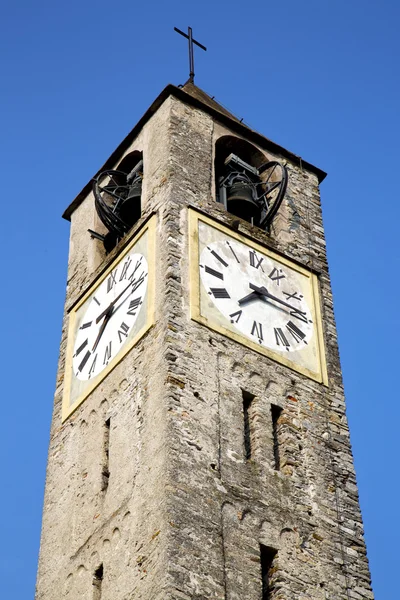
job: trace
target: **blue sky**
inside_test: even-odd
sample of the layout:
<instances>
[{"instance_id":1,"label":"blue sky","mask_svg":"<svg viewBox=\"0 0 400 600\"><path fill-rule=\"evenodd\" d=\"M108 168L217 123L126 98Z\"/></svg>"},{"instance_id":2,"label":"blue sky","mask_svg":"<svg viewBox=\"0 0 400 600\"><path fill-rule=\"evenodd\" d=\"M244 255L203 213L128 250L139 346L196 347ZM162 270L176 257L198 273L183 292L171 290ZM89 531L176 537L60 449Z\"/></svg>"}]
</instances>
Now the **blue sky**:
<instances>
[{"instance_id":1,"label":"blue sky","mask_svg":"<svg viewBox=\"0 0 400 600\"><path fill-rule=\"evenodd\" d=\"M397 442L400 411L398 400L399 317L398 186L397 182L399 122L399 3L386 0L316 0L250 3L203 0L197 3L179 1L135 3L122 0L57 3L48 1L4 0L1 10L0 64L2 84L0 99L0 162L2 170L1 294L2 434L0 438L3 480L0 508L2 519L2 543L0 547L0 572L4 597L21 600L33 597L39 544L46 461L65 290L69 224L60 218L64 209L103 163L167 83L184 84L188 74L186 41L172 30L192 25L195 35L209 50L196 52L196 83L255 129L328 172L321 191L352 442L376 600L398 598L399 483Z\"/></svg>"}]
</instances>

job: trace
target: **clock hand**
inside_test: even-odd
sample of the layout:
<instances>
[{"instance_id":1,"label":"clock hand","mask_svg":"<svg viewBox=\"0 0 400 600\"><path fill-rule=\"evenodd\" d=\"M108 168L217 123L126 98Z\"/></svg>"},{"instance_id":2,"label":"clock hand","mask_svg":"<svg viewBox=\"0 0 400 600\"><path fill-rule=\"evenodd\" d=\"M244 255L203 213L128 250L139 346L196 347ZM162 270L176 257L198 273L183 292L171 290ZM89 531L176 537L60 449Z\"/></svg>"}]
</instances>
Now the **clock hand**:
<instances>
[{"instance_id":1,"label":"clock hand","mask_svg":"<svg viewBox=\"0 0 400 600\"><path fill-rule=\"evenodd\" d=\"M136 283L142 278L144 273L142 273L138 280L134 279L125 287L122 291L108 306L96 319L96 325L102 319L115 304L123 295L129 288L129 287L134 285Z\"/></svg>"},{"instance_id":2,"label":"clock hand","mask_svg":"<svg viewBox=\"0 0 400 600\"><path fill-rule=\"evenodd\" d=\"M110 319L113 312L113 305L112 305L108 307L108 308L105 312L105 317L103 322L101 326L97 337L94 343L92 350L93 353L97 347L99 342Z\"/></svg>"},{"instance_id":3,"label":"clock hand","mask_svg":"<svg viewBox=\"0 0 400 600\"><path fill-rule=\"evenodd\" d=\"M271 294L268 291L264 286L260 287L256 286L255 285L250 283L249 286L252 289L257 293L268 298L277 302L285 306L298 313L303 313L299 309L290 304Z\"/></svg>"},{"instance_id":4,"label":"clock hand","mask_svg":"<svg viewBox=\"0 0 400 600\"><path fill-rule=\"evenodd\" d=\"M238 304L241 305L247 302L248 301L258 297L259 299L260 295L257 291L254 291L252 292L239 300L238 299Z\"/></svg>"},{"instance_id":5,"label":"clock hand","mask_svg":"<svg viewBox=\"0 0 400 600\"><path fill-rule=\"evenodd\" d=\"M127 295L126 298L122 299L120 303L116 306L114 303L114 308L112 312L112 316L114 317L115 313L125 304L130 297L130 295ZM134 288L133 291L135 291Z\"/></svg>"}]
</instances>

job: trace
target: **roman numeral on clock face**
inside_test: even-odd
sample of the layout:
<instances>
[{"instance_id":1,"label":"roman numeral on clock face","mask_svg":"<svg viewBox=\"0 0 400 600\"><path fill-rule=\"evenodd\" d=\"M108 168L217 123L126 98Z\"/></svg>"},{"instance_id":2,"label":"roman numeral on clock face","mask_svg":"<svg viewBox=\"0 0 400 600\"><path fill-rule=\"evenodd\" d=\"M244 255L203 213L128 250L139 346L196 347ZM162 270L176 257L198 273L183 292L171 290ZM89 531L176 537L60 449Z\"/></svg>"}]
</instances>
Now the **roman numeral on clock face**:
<instances>
[{"instance_id":1,"label":"roman numeral on clock face","mask_svg":"<svg viewBox=\"0 0 400 600\"><path fill-rule=\"evenodd\" d=\"M255 321L254 320L253 325L251 331L251 335L252 335L258 338L260 343L264 340L263 335L262 324Z\"/></svg>"},{"instance_id":2,"label":"roman numeral on clock face","mask_svg":"<svg viewBox=\"0 0 400 600\"><path fill-rule=\"evenodd\" d=\"M262 263L264 259L263 257L258 257L255 251L250 249L249 254L250 266L254 267L256 269L260 268L264 272L263 270Z\"/></svg>"},{"instance_id":3,"label":"roman numeral on clock face","mask_svg":"<svg viewBox=\"0 0 400 600\"><path fill-rule=\"evenodd\" d=\"M242 314L242 310L239 310L229 315L230 319L231 319L231 323L238 323L239 320Z\"/></svg>"},{"instance_id":4,"label":"roman numeral on clock face","mask_svg":"<svg viewBox=\"0 0 400 600\"><path fill-rule=\"evenodd\" d=\"M279 287L280 283L280 280L286 277L285 276L283 273L282 269L278 269L274 267L270 274L268 276L273 282L274 280Z\"/></svg>"},{"instance_id":5,"label":"roman numeral on clock face","mask_svg":"<svg viewBox=\"0 0 400 600\"><path fill-rule=\"evenodd\" d=\"M276 343L278 346L282 345L286 347L286 350L289 350L290 344L288 340L283 332L281 328L274 328L275 337Z\"/></svg>"},{"instance_id":6,"label":"roman numeral on clock face","mask_svg":"<svg viewBox=\"0 0 400 600\"><path fill-rule=\"evenodd\" d=\"M238 264L239 263L240 265L240 261L237 256L229 242L228 240L227 242L226 242L231 252L235 258Z\"/></svg>"},{"instance_id":7,"label":"roman numeral on clock face","mask_svg":"<svg viewBox=\"0 0 400 600\"><path fill-rule=\"evenodd\" d=\"M128 257L123 266L122 271L120 276L119 281L121 281L127 277L127 272L130 266L132 261L130 257Z\"/></svg>"},{"instance_id":8,"label":"roman numeral on clock face","mask_svg":"<svg viewBox=\"0 0 400 600\"><path fill-rule=\"evenodd\" d=\"M88 344L88 339L86 339L79 347L76 351L75 354L75 356L79 355L82 351Z\"/></svg>"},{"instance_id":9,"label":"roman numeral on clock face","mask_svg":"<svg viewBox=\"0 0 400 600\"><path fill-rule=\"evenodd\" d=\"M107 292L108 294L116 283L116 271L115 271L111 273L107 281Z\"/></svg>"},{"instance_id":10,"label":"roman numeral on clock face","mask_svg":"<svg viewBox=\"0 0 400 600\"><path fill-rule=\"evenodd\" d=\"M129 326L122 322L118 331L118 335L120 343L128 336Z\"/></svg>"},{"instance_id":11,"label":"roman numeral on clock face","mask_svg":"<svg viewBox=\"0 0 400 600\"><path fill-rule=\"evenodd\" d=\"M231 297L225 288L210 288L210 292L209 293L213 295L216 298L220 298L218 299L224 298L228 299Z\"/></svg>"},{"instance_id":12,"label":"roman numeral on clock face","mask_svg":"<svg viewBox=\"0 0 400 600\"><path fill-rule=\"evenodd\" d=\"M205 272L213 276L222 280L224 279L223 273L222 273L211 268L206 265L205 268Z\"/></svg>"},{"instance_id":13,"label":"roman numeral on clock face","mask_svg":"<svg viewBox=\"0 0 400 600\"><path fill-rule=\"evenodd\" d=\"M90 378L95 369L96 362L97 358L98 355L96 354L89 370L88 377Z\"/></svg>"},{"instance_id":14,"label":"roman numeral on clock face","mask_svg":"<svg viewBox=\"0 0 400 600\"><path fill-rule=\"evenodd\" d=\"M144 282L145 276L144 272L143 271L137 281L133 280L133 281L131 293L135 292L142 283Z\"/></svg>"},{"instance_id":15,"label":"roman numeral on clock face","mask_svg":"<svg viewBox=\"0 0 400 600\"><path fill-rule=\"evenodd\" d=\"M85 366L87 362L90 357L91 354L90 351L87 351L78 367L78 370L81 372Z\"/></svg>"},{"instance_id":16,"label":"roman numeral on clock face","mask_svg":"<svg viewBox=\"0 0 400 600\"><path fill-rule=\"evenodd\" d=\"M141 302L141 297L138 297L138 298L131 300L130 304L129 305L129 309L127 312L128 315L134 316L135 314L135 312L134 312L139 306Z\"/></svg>"},{"instance_id":17,"label":"roman numeral on clock face","mask_svg":"<svg viewBox=\"0 0 400 600\"><path fill-rule=\"evenodd\" d=\"M291 294L286 292L283 292L287 299L288 300L292 299L301 301L303 297L302 295L298 295L297 291Z\"/></svg>"},{"instance_id":18,"label":"roman numeral on clock face","mask_svg":"<svg viewBox=\"0 0 400 600\"><path fill-rule=\"evenodd\" d=\"M293 309L295 310L290 311L290 315L300 320L305 323L312 322L311 320L309 321L305 312L297 309Z\"/></svg>"},{"instance_id":19,"label":"roman numeral on clock face","mask_svg":"<svg viewBox=\"0 0 400 600\"><path fill-rule=\"evenodd\" d=\"M128 279L132 281L133 281L134 277L136 272L140 266L142 261L142 259L139 259L136 263L133 273L130 275Z\"/></svg>"},{"instance_id":20,"label":"roman numeral on clock face","mask_svg":"<svg viewBox=\"0 0 400 600\"><path fill-rule=\"evenodd\" d=\"M286 327L295 340L298 342L302 340L307 344L307 343L304 338L307 336L298 328L296 324L295 324L291 321L289 321L286 326Z\"/></svg>"},{"instance_id":21,"label":"roman numeral on clock face","mask_svg":"<svg viewBox=\"0 0 400 600\"><path fill-rule=\"evenodd\" d=\"M228 263L213 250L211 250L208 246L208 248L213 256L225 267L229 266L228 265Z\"/></svg>"},{"instance_id":22,"label":"roman numeral on clock face","mask_svg":"<svg viewBox=\"0 0 400 600\"><path fill-rule=\"evenodd\" d=\"M104 365L108 363L111 357L112 351L112 344L111 340L107 346L106 346L104 355L103 364Z\"/></svg>"}]
</instances>

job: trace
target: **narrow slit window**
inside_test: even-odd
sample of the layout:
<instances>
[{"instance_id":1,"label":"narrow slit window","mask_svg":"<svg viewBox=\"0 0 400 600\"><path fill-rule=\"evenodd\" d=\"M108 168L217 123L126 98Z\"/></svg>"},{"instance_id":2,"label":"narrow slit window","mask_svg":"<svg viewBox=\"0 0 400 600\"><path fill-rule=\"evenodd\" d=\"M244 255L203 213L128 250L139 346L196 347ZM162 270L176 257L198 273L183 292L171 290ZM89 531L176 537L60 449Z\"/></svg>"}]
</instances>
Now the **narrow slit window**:
<instances>
[{"instance_id":1,"label":"narrow slit window","mask_svg":"<svg viewBox=\"0 0 400 600\"><path fill-rule=\"evenodd\" d=\"M280 461L279 428L279 419L281 415L282 411L281 407L275 405L271 405L272 424L273 442L274 467L276 470L280 470Z\"/></svg>"},{"instance_id":2,"label":"narrow slit window","mask_svg":"<svg viewBox=\"0 0 400 600\"><path fill-rule=\"evenodd\" d=\"M102 480L102 490L106 491L108 487L110 474L109 467L109 452L110 430L110 423L111 419L110 418L105 421L104 426L104 432L103 453L103 457Z\"/></svg>"},{"instance_id":3,"label":"narrow slit window","mask_svg":"<svg viewBox=\"0 0 400 600\"><path fill-rule=\"evenodd\" d=\"M102 591L103 571L103 564L102 564L95 570L93 578L93 600L101 600Z\"/></svg>"},{"instance_id":4,"label":"narrow slit window","mask_svg":"<svg viewBox=\"0 0 400 600\"><path fill-rule=\"evenodd\" d=\"M252 403L255 396L245 391L242 391L243 403L244 430L244 451L246 460L250 460L252 458L254 451L253 429L252 418L252 407L253 409Z\"/></svg>"},{"instance_id":5,"label":"narrow slit window","mask_svg":"<svg viewBox=\"0 0 400 600\"><path fill-rule=\"evenodd\" d=\"M262 600L272 600L271 594L273 589L272 578L272 572L273 562L276 555L277 551L273 548L260 544L261 578L262 576Z\"/></svg>"}]
</instances>

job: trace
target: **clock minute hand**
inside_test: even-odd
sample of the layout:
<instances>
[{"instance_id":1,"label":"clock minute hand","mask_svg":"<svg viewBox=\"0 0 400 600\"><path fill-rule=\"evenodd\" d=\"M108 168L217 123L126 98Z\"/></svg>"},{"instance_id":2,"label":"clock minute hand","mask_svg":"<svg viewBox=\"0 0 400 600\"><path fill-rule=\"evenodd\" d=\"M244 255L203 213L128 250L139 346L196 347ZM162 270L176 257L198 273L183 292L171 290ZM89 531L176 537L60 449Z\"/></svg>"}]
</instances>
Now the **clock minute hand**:
<instances>
[{"instance_id":1,"label":"clock minute hand","mask_svg":"<svg viewBox=\"0 0 400 600\"><path fill-rule=\"evenodd\" d=\"M256 285L250 283L249 286L252 289L257 293L268 298L277 302L287 307L296 312L300 313L303 311L301 311L292 305L269 293L267 289L263 286L262 287L254 286Z\"/></svg>"},{"instance_id":2,"label":"clock minute hand","mask_svg":"<svg viewBox=\"0 0 400 600\"><path fill-rule=\"evenodd\" d=\"M131 286L135 284L136 283L136 279L135 279L129 283L122 291L107 307L96 319L96 325L102 319L115 304L129 288Z\"/></svg>"}]
</instances>

